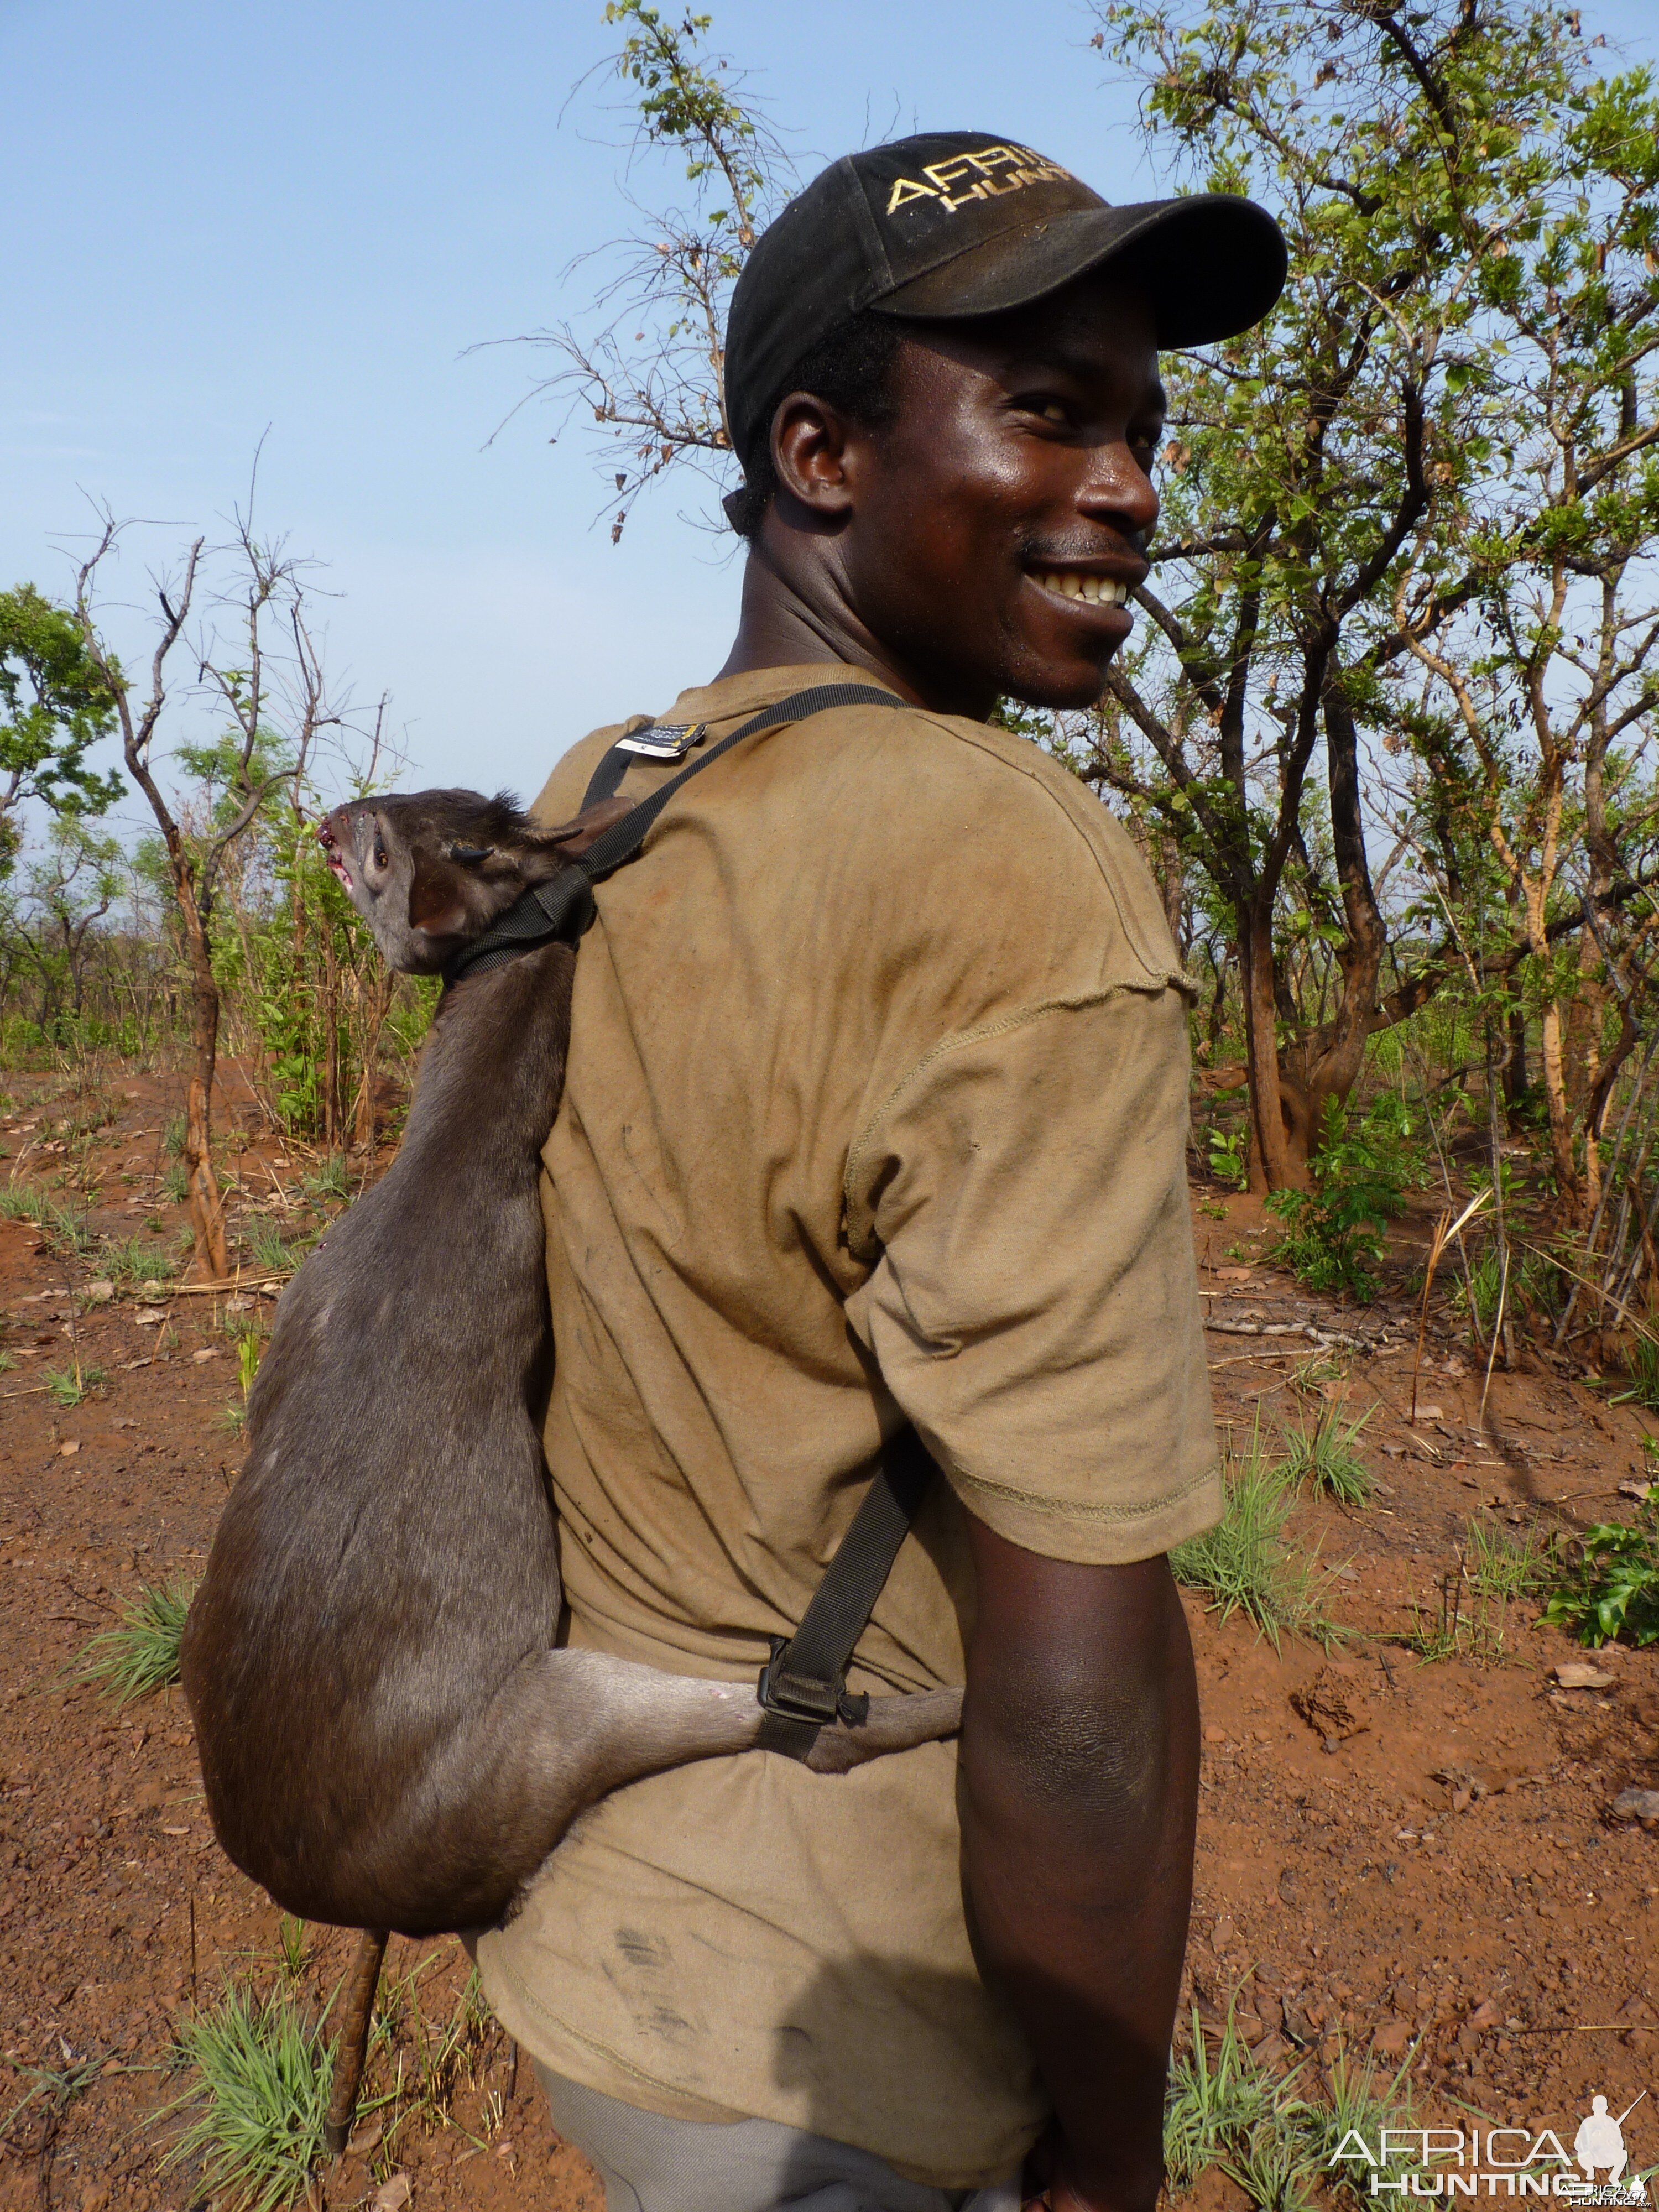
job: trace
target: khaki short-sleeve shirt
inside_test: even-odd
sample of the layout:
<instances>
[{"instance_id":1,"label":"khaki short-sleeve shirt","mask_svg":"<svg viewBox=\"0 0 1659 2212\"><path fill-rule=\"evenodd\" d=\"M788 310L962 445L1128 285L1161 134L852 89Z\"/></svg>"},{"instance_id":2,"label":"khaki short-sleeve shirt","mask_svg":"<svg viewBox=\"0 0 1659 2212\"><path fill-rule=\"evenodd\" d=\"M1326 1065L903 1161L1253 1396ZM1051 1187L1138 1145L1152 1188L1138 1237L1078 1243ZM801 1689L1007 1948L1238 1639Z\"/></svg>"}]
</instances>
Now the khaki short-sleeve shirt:
<instances>
[{"instance_id":1,"label":"khaki short-sleeve shirt","mask_svg":"<svg viewBox=\"0 0 1659 2212\"><path fill-rule=\"evenodd\" d=\"M850 1685L878 1694L961 1680L972 1604L963 1509L1025 1548L1079 1563L1150 1558L1214 1521L1221 1504L1185 1192L1188 1063L1182 979L1154 890L1127 836L1083 786L1030 743L998 729L908 707L830 710L744 742L672 800L638 858L603 884L577 966L568 1087L544 1154L548 1267L557 1365L545 1442L556 1496L571 1641L690 1674L750 1679L800 1617L872 1475L881 1438L909 1419L942 1469L862 1639ZM486 1990L507 2026L537 2057L575 2081L658 2112L716 2120L760 2115L864 2147L933 2185L971 2188L1006 2176L1039 2128L1045 2106L1022 2033L977 1977L963 1923L953 1744L933 1744L832 1778L761 1753L696 1764L616 1791L568 1837L518 1917L478 1944ZM724 732L794 690L863 673L817 665L744 675L683 694L668 719ZM535 811L568 819L616 729L596 732L561 762ZM675 769L641 761L622 788L642 798Z\"/></svg>"}]
</instances>

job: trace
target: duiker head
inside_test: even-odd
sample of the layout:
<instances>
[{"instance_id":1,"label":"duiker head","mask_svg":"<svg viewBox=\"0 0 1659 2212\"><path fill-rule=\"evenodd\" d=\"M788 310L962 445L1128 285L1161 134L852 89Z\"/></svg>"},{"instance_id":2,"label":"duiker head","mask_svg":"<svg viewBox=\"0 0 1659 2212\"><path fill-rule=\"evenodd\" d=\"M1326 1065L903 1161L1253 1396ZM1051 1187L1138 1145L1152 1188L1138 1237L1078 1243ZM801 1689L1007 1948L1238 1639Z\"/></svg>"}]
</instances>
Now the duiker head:
<instances>
[{"instance_id":1,"label":"duiker head","mask_svg":"<svg viewBox=\"0 0 1659 2212\"><path fill-rule=\"evenodd\" d=\"M483 933L530 885L547 879L569 861L559 834L537 829L506 793L491 798L467 790L443 789L352 801L333 809L317 833L331 867L368 923L390 966L405 972L428 975L442 971L465 943Z\"/></svg>"}]
</instances>

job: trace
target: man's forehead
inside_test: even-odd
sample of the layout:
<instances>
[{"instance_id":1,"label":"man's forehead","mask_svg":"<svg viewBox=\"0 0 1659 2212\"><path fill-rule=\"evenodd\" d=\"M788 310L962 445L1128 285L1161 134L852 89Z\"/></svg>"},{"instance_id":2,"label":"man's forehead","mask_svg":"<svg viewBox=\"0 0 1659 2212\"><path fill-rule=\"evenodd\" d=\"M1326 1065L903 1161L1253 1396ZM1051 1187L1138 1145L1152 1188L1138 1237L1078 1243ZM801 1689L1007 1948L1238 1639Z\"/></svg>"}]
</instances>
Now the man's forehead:
<instances>
[{"instance_id":1,"label":"man's forehead","mask_svg":"<svg viewBox=\"0 0 1659 2212\"><path fill-rule=\"evenodd\" d=\"M1145 295L1131 285L1097 283L1000 316L917 326L908 335L923 346L996 376L1046 370L1084 386L1133 380L1149 404L1164 404L1152 309Z\"/></svg>"}]
</instances>

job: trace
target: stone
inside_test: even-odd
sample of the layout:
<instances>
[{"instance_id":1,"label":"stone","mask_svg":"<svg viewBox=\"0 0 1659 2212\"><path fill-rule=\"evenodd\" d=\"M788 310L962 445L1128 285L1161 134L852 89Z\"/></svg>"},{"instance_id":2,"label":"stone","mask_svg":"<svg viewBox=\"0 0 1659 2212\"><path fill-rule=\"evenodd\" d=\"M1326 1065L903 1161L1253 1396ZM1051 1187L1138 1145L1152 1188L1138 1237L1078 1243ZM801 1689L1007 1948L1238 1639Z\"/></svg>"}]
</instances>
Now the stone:
<instances>
[{"instance_id":1,"label":"stone","mask_svg":"<svg viewBox=\"0 0 1659 2212\"><path fill-rule=\"evenodd\" d=\"M1571 1661L1559 1663L1553 1670L1554 1678L1560 1688L1600 1690L1614 1686L1617 1678L1613 1674L1589 1662Z\"/></svg>"}]
</instances>

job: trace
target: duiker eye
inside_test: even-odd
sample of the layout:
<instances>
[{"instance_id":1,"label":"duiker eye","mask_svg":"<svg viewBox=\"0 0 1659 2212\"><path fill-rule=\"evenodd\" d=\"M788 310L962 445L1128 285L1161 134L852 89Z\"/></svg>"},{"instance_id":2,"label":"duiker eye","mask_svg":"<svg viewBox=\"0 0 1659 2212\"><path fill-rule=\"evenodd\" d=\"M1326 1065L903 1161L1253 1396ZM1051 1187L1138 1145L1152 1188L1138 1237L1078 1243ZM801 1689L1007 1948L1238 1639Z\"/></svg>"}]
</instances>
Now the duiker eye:
<instances>
[{"instance_id":1,"label":"duiker eye","mask_svg":"<svg viewBox=\"0 0 1659 2212\"><path fill-rule=\"evenodd\" d=\"M374 860L376 866L383 871L388 865L388 854L383 843L377 839L374 850Z\"/></svg>"}]
</instances>

